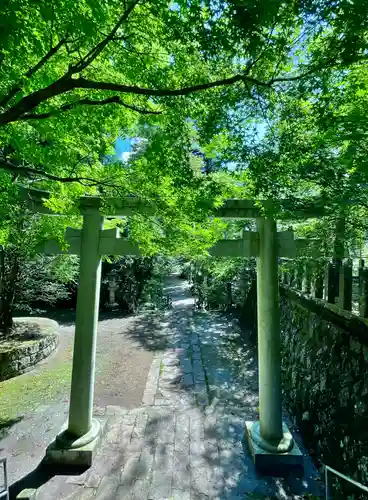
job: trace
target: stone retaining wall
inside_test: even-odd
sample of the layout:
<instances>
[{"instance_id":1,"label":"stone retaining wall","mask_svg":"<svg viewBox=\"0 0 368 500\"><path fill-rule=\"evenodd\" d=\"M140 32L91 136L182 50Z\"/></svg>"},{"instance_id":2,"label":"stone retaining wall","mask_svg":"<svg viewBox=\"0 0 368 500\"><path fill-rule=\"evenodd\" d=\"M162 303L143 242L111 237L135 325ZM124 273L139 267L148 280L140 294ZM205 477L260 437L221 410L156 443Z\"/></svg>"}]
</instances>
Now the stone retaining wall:
<instances>
[{"instance_id":1,"label":"stone retaining wall","mask_svg":"<svg viewBox=\"0 0 368 500\"><path fill-rule=\"evenodd\" d=\"M317 460L334 468L368 485L368 328L366 323L353 316L331 311L325 307L321 301L307 298L302 295L284 287L281 291L281 318L283 353L282 363L283 373L284 402L301 430L305 444ZM347 494L340 491L341 495L335 498L348 498Z\"/></svg>"},{"instance_id":2,"label":"stone retaining wall","mask_svg":"<svg viewBox=\"0 0 368 500\"><path fill-rule=\"evenodd\" d=\"M35 338L26 339L16 344L10 349L2 351L2 346L0 343L0 381L8 379L32 369L34 365L51 354L56 348L58 344L58 322L45 318L15 318L15 324L23 326L26 333L29 326Z\"/></svg>"}]
</instances>

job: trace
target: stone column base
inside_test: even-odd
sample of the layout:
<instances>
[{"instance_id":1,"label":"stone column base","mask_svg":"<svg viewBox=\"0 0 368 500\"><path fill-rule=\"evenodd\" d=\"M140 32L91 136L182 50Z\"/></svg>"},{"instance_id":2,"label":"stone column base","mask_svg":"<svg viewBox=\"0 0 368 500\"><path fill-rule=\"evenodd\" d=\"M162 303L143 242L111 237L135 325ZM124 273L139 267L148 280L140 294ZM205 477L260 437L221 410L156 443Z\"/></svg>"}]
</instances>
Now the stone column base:
<instances>
[{"instance_id":1,"label":"stone column base","mask_svg":"<svg viewBox=\"0 0 368 500\"><path fill-rule=\"evenodd\" d=\"M43 462L46 465L90 466L95 456L101 437L103 425L101 425L100 421L93 419L92 422L92 426L89 432L80 438L74 438L67 432L67 424L64 425L62 430L57 436L55 440L48 446Z\"/></svg>"},{"instance_id":2,"label":"stone column base","mask_svg":"<svg viewBox=\"0 0 368 500\"><path fill-rule=\"evenodd\" d=\"M304 460L303 455L298 446L293 439L289 430L285 423L283 423L283 439L280 441L281 445L279 449L288 451L278 451L278 446L273 445L265 442L265 446L262 446L262 439L259 434L259 422L249 421L245 423L245 434L250 451L257 470L266 475L279 476L283 475L292 469L298 469L302 475L304 468Z\"/></svg>"}]
</instances>

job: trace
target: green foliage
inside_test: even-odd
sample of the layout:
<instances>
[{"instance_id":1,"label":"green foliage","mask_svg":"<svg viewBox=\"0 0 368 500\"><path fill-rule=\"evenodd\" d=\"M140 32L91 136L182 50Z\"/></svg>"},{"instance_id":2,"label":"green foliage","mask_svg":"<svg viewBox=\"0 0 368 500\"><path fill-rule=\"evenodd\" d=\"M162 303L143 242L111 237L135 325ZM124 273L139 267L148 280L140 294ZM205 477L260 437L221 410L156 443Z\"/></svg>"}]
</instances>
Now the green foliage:
<instances>
[{"instance_id":1,"label":"green foliage","mask_svg":"<svg viewBox=\"0 0 368 500\"><path fill-rule=\"evenodd\" d=\"M0 254L0 330L6 333L12 326L12 318L15 310L20 309L32 312L36 303L53 304L69 295L66 285L75 282L77 276L79 259L75 256L63 255L50 257L38 254L39 246L46 240L53 238L63 242L66 223L73 223L73 218L43 216L31 214L21 204L7 205L3 203L3 217L0 222L0 243L2 247Z\"/></svg>"},{"instance_id":2,"label":"green foliage","mask_svg":"<svg viewBox=\"0 0 368 500\"><path fill-rule=\"evenodd\" d=\"M18 272L13 286L15 291L13 304L14 310L19 310L30 313L34 312L44 305L54 305L60 300L69 298L70 293L66 285L75 284L78 276L78 258L75 256L63 255L55 257L38 255L29 261L19 256L17 262L18 268ZM5 277L11 270L11 258L8 257L9 253L15 254L16 249L9 246L6 251Z\"/></svg>"},{"instance_id":3,"label":"green foliage","mask_svg":"<svg viewBox=\"0 0 368 500\"><path fill-rule=\"evenodd\" d=\"M192 291L195 298L196 307L200 309L209 309L229 311L235 309L241 310L246 300L253 280L255 276L255 264L254 259L234 258L202 258L185 265L183 269L183 275L189 279L192 284Z\"/></svg>"},{"instance_id":4,"label":"green foliage","mask_svg":"<svg viewBox=\"0 0 368 500\"><path fill-rule=\"evenodd\" d=\"M116 301L120 310L130 313L135 313L144 309L164 309L170 306L170 302L168 297L164 292L165 278L170 272L171 267L170 263L167 259L160 257L137 257L125 256L118 258L111 263L104 265L102 284L101 305L106 305L108 301L108 289L110 280L114 278L117 284L116 297Z\"/></svg>"},{"instance_id":5,"label":"green foliage","mask_svg":"<svg viewBox=\"0 0 368 500\"><path fill-rule=\"evenodd\" d=\"M144 255L183 255L187 258L199 258L224 233L223 221L208 218L226 197L309 197L319 194L327 198L332 210L352 196L359 198L360 212L349 210L347 216L351 227L362 221L355 238L362 238L366 219L367 195L366 141L367 73L364 63L367 46L367 2L312 0L306 2L258 1L248 2L178 1L174 3L137 1L126 2L89 0L61 0L51 5L31 0L10 0L0 7L0 44L1 48L0 107L0 189L3 194L4 212L16 195L15 182L50 190L53 196L45 204L53 210L67 214L65 219L41 218L31 230L35 243L52 235L61 240L65 225L80 226L74 202L82 195L100 195L106 200L110 197L137 197L152 207L154 215L146 216L138 212L125 222L130 238L139 243ZM113 158L113 145L117 137L137 137L142 140L126 163ZM17 236L5 222L0 227L0 236L5 242ZM234 173L225 172L228 161L239 170Z\"/></svg>"}]
</instances>

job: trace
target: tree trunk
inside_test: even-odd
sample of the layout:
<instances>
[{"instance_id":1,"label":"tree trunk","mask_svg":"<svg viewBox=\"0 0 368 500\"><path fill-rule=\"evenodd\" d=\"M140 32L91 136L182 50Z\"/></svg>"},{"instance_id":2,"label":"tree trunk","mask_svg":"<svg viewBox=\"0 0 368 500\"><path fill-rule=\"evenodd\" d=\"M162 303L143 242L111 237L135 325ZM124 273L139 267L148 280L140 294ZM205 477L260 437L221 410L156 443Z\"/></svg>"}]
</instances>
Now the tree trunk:
<instances>
[{"instance_id":1,"label":"tree trunk","mask_svg":"<svg viewBox=\"0 0 368 500\"><path fill-rule=\"evenodd\" d=\"M0 328L0 332L6 335L13 326L13 317L14 303L16 284L18 279L19 261L17 253L13 251L11 254L6 254L3 248L0 252ZM6 269L5 262L6 258L8 262L8 269Z\"/></svg>"},{"instance_id":2,"label":"tree trunk","mask_svg":"<svg viewBox=\"0 0 368 500\"><path fill-rule=\"evenodd\" d=\"M5 300L2 299L0 303L0 332L6 335L13 326L13 309L9 301Z\"/></svg>"}]
</instances>

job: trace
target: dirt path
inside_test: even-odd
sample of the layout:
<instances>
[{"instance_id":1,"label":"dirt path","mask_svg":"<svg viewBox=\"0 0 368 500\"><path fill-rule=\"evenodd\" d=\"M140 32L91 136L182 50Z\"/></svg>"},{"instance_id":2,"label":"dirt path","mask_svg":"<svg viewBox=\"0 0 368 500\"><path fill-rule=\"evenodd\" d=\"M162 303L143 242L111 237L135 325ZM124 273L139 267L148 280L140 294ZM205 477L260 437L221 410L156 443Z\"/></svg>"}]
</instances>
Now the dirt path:
<instances>
[{"instance_id":1,"label":"dirt path","mask_svg":"<svg viewBox=\"0 0 368 500\"><path fill-rule=\"evenodd\" d=\"M52 441L67 418L71 374L74 331L74 316L54 315L60 326L60 343L56 352L38 365L33 371L0 383L0 434L3 438L0 442L0 456L9 457L9 479L11 483L32 470L42 458L47 444ZM148 332L147 329L156 327L147 316L114 318L105 316L98 323L98 342L96 363L95 404L94 413L102 413L107 405L115 405L131 409L140 405L154 351L160 347L160 343L156 341L157 331ZM140 341L144 336L145 342Z\"/></svg>"}]
</instances>

